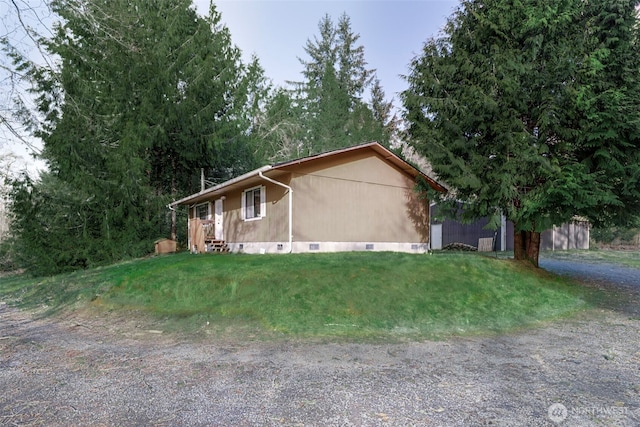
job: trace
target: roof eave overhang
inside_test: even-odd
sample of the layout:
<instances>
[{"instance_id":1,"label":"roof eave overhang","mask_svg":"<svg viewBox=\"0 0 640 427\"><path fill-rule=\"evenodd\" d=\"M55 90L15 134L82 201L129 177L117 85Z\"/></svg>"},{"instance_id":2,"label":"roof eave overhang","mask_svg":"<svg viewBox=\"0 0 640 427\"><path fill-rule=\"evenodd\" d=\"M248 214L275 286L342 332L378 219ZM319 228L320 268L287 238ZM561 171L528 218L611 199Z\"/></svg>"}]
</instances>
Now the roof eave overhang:
<instances>
[{"instance_id":1,"label":"roof eave overhang","mask_svg":"<svg viewBox=\"0 0 640 427\"><path fill-rule=\"evenodd\" d=\"M388 162L392 164L405 173L415 179L421 176L435 191L442 192L448 192L447 188L412 165L404 160L388 149L377 142L370 142L358 145L332 151L285 162L279 163L273 166L274 169L278 169L283 168L337 155L347 152L352 152L356 150L370 149L374 151Z\"/></svg>"},{"instance_id":2,"label":"roof eave overhang","mask_svg":"<svg viewBox=\"0 0 640 427\"><path fill-rule=\"evenodd\" d=\"M255 178L259 179L259 175L268 171L284 171L287 167L337 155L346 152L351 152L356 150L371 149L387 161L408 175L416 179L420 177L426 181L434 190L441 192L448 192L447 188L436 181L377 142L372 142L303 158L284 162L273 165L267 165L251 171L225 182L173 202L168 205L172 208L181 205L193 205L208 200L213 196L220 195L231 190L240 184L245 183Z\"/></svg>"},{"instance_id":3,"label":"roof eave overhang","mask_svg":"<svg viewBox=\"0 0 640 427\"><path fill-rule=\"evenodd\" d=\"M435 191L442 192L448 192L447 188L412 165L389 150L383 146L377 143L371 147L387 161L393 164L405 173L416 179L420 177L426 181Z\"/></svg>"},{"instance_id":4,"label":"roof eave overhang","mask_svg":"<svg viewBox=\"0 0 640 427\"><path fill-rule=\"evenodd\" d=\"M263 173L273 168L271 165L267 165L251 171L237 177L201 191L176 201L172 202L169 206L173 207L181 205L190 205L197 204L198 202L206 200L211 197L229 190L232 187L243 182L250 180L251 178L258 177L261 172Z\"/></svg>"}]
</instances>

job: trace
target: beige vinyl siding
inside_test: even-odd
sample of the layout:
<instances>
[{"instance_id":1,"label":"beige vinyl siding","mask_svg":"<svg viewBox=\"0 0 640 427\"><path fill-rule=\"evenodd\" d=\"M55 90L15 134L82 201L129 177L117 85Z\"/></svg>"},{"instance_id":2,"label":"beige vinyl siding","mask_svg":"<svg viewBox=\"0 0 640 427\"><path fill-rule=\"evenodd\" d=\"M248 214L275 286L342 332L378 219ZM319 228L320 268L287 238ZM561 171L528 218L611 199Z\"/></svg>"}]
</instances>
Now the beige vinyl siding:
<instances>
[{"instance_id":1,"label":"beige vinyl siding","mask_svg":"<svg viewBox=\"0 0 640 427\"><path fill-rule=\"evenodd\" d=\"M291 185L294 189L294 209L293 232L295 241L382 242L428 242L428 218L414 191L414 181L405 174L386 162L375 153L367 152L318 163L311 168L300 167L295 169Z\"/></svg>"},{"instance_id":2,"label":"beige vinyl siding","mask_svg":"<svg viewBox=\"0 0 640 427\"><path fill-rule=\"evenodd\" d=\"M266 211L263 218L246 221L242 219L242 199L243 191L249 188L255 187L255 184L243 189L228 193L224 202L224 215L223 219L224 235L226 241L239 243L260 241L265 242L288 242L288 197L285 189L265 181L259 185L264 185L266 190Z\"/></svg>"}]
</instances>

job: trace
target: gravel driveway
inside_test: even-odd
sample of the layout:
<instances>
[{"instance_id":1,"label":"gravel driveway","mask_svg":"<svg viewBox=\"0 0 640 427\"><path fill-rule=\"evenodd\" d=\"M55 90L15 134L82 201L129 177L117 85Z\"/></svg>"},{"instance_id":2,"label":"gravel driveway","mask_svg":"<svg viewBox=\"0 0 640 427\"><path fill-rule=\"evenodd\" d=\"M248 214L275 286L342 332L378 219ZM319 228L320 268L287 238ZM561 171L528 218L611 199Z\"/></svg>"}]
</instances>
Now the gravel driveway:
<instances>
[{"instance_id":1,"label":"gravel driveway","mask_svg":"<svg viewBox=\"0 0 640 427\"><path fill-rule=\"evenodd\" d=\"M640 293L640 269L622 266L614 264L600 262L594 263L541 258L540 262L540 266L545 269L559 274L568 275L582 280L596 282L607 283L613 286L624 287Z\"/></svg>"},{"instance_id":2,"label":"gravel driveway","mask_svg":"<svg viewBox=\"0 0 640 427\"><path fill-rule=\"evenodd\" d=\"M186 336L166 334L136 319L110 318L87 314L41 319L0 302L0 425L89 425L112 426L130 425L275 426L545 426L640 425L640 318L624 308L609 307L588 311L568 320L542 324L535 328L496 336L454 338L449 340L385 344L306 341L284 338L268 340L225 334ZM638 303L637 295L626 283L619 287ZM542 266L559 272L561 267L544 262Z\"/></svg>"},{"instance_id":3,"label":"gravel driveway","mask_svg":"<svg viewBox=\"0 0 640 427\"><path fill-rule=\"evenodd\" d=\"M587 285L607 291L612 297L610 301L605 302L603 306L636 317L640 316L640 269L602 262L586 262L557 259L540 259L540 267L557 274L575 278Z\"/></svg>"}]
</instances>

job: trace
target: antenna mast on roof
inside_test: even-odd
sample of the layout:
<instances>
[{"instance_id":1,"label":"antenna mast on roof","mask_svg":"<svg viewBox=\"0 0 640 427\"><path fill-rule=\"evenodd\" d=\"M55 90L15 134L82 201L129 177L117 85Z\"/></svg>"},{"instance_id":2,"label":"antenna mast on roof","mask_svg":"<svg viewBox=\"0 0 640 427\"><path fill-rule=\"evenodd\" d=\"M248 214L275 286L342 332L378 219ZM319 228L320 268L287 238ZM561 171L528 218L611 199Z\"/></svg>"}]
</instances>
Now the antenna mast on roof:
<instances>
[{"instance_id":1,"label":"antenna mast on roof","mask_svg":"<svg viewBox=\"0 0 640 427\"><path fill-rule=\"evenodd\" d=\"M201 168L201 190L199 191L203 191L205 190L207 185L212 186L216 185L216 183L205 179L205 175L204 168Z\"/></svg>"}]
</instances>

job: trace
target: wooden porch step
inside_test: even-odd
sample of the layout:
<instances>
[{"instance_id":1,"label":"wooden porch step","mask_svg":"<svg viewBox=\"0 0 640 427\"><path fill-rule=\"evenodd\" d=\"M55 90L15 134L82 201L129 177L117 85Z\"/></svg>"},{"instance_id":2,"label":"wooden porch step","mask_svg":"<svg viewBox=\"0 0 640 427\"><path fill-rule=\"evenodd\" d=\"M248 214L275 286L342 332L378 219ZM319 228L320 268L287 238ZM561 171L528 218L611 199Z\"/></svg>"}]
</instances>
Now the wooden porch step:
<instances>
[{"instance_id":1,"label":"wooden porch step","mask_svg":"<svg viewBox=\"0 0 640 427\"><path fill-rule=\"evenodd\" d=\"M206 252L216 252L225 253L229 252L229 248L225 241L223 240L218 240L209 238L205 238L205 242Z\"/></svg>"}]
</instances>

